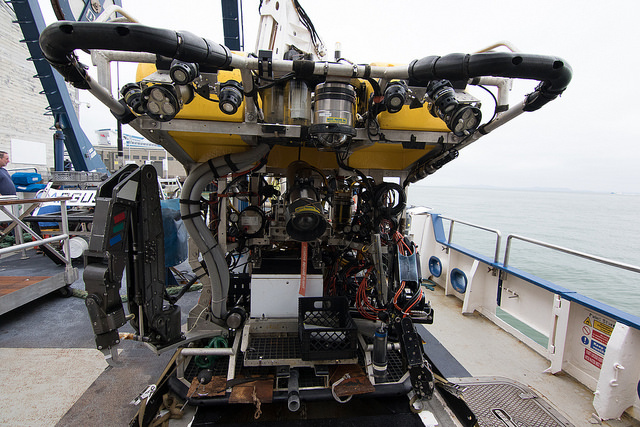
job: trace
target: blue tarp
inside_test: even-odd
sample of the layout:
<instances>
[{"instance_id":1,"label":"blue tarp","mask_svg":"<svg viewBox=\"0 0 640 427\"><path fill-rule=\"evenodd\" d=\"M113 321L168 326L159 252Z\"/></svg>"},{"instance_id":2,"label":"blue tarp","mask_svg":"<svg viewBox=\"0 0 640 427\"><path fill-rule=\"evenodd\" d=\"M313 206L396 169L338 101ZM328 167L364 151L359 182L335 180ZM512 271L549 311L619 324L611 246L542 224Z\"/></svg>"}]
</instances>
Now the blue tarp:
<instances>
[{"instance_id":1,"label":"blue tarp","mask_svg":"<svg viewBox=\"0 0 640 427\"><path fill-rule=\"evenodd\" d=\"M161 201L164 235L165 257L165 266L168 268L179 264L185 261L188 256L188 235L180 214L179 207L179 199L170 199Z\"/></svg>"}]
</instances>

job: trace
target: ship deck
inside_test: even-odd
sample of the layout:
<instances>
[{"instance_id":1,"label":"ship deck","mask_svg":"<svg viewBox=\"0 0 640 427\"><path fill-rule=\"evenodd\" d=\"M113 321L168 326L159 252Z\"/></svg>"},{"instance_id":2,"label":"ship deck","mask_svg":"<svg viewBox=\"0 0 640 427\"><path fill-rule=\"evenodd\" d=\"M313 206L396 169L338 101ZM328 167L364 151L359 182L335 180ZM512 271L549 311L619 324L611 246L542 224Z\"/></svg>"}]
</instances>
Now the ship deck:
<instances>
[{"instance_id":1,"label":"ship deck","mask_svg":"<svg viewBox=\"0 0 640 427\"><path fill-rule=\"evenodd\" d=\"M474 377L505 377L527 385L537 394L545 399L568 420L576 426L599 424L616 427L629 426L640 426L640 422L626 416L619 420L599 421L592 404L593 392L570 376L561 373L554 375L544 372L549 366L549 362L516 338L506 332L479 314L461 315L462 301L452 296L445 296L443 289L437 288L428 294L435 312L434 324L427 327L429 331L469 372Z\"/></svg>"},{"instance_id":2,"label":"ship deck","mask_svg":"<svg viewBox=\"0 0 640 427\"><path fill-rule=\"evenodd\" d=\"M138 408L129 403L150 384L155 383L171 356L168 352L157 357L140 342L123 341L120 356L123 365L117 368L108 368L101 353L94 348L93 336L83 300L79 298L62 298L55 292L0 316L0 395L11 398L0 399L0 425L127 425ZM428 330L474 377L506 377L530 386L537 394L549 400L558 411L576 426L597 424L591 404L593 393L567 375L552 375L543 372L549 365L541 356L479 315L460 315L460 301L452 297L445 297L441 289L428 293L435 311L435 323L427 326ZM186 294L180 305L186 323L186 313L199 297L197 291ZM603 426L640 426L636 420L626 419L603 422ZM84 285L80 279L71 286L75 289L83 289ZM182 419L176 425L186 425L189 420ZM130 332L125 326L121 331Z\"/></svg>"},{"instance_id":3,"label":"ship deck","mask_svg":"<svg viewBox=\"0 0 640 427\"><path fill-rule=\"evenodd\" d=\"M65 280L65 268L32 249L25 251L26 259L22 259L23 253L4 255L0 259L0 315L20 307L27 303L52 292L59 290L63 291L66 285Z\"/></svg>"}]
</instances>

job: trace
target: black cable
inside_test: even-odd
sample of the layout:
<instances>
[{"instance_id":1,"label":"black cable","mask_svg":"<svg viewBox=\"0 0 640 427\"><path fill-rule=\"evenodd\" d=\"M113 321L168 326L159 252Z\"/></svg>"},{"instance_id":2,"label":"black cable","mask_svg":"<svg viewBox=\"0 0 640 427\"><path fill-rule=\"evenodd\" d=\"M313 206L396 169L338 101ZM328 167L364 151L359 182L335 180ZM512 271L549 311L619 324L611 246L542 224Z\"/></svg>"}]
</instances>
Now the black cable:
<instances>
[{"instance_id":1,"label":"black cable","mask_svg":"<svg viewBox=\"0 0 640 427\"><path fill-rule=\"evenodd\" d=\"M270 88L279 84L290 80L294 78L295 77L295 73L289 73L277 79L269 79L262 77L259 78L261 79L271 81L271 83L261 86L258 87L257 90L262 90Z\"/></svg>"},{"instance_id":2,"label":"black cable","mask_svg":"<svg viewBox=\"0 0 640 427\"><path fill-rule=\"evenodd\" d=\"M206 273L199 276L196 276L190 280L187 284L183 286L176 296L172 296L168 294L168 293L165 287L165 299L172 305L176 303L197 281L206 275Z\"/></svg>"},{"instance_id":3,"label":"black cable","mask_svg":"<svg viewBox=\"0 0 640 427\"><path fill-rule=\"evenodd\" d=\"M374 202L377 209L381 212L392 216L396 216L403 210L406 205L406 195L402 186L396 183L390 182L384 182L375 187ZM392 201L392 205L389 207L384 207L385 199L388 195ZM397 201L393 196L396 192L398 195Z\"/></svg>"},{"instance_id":4,"label":"black cable","mask_svg":"<svg viewBox=\"0 0 640 427\"><path fill-rule=\"evenodd\" d=\"M489 93L493 99L494 100L494 104L495 106L493 115L491 119L484 125L482 126L485 126L489 124L494 121L497 115L498 106L498 102L495 96L489 89L482 85L476 85L479 87L483 89Z\"/></svg>"},{"instance_id":5,"label":"black cable","mask_svg":"<svg viewBox=\"0 0 640 427\"><path fill-rule=\"evenodd\" d=\"M298 0L293 0L294 6L300 18L301 22L309 32L313 43L317 53L319 54L320 49L319 46L323 45L317 32L311 20L299 3Z\"/></svg>"},{"instance_id":6,"label":"black cable","mask_svg":"<svg viewBox=\"0 0 640 427\"><path fill-rule=\"evenodd\" d=\"M343 160L340 156L338 152L336 152L336 157L338 165L343 169L349 171L354 172L359 175L364 182L364 183L368 192L369 190L372 197L374 193L369 179L366 175L356 168L352 168L352 167L346 165Z\"/></svg>"}]
</instances>

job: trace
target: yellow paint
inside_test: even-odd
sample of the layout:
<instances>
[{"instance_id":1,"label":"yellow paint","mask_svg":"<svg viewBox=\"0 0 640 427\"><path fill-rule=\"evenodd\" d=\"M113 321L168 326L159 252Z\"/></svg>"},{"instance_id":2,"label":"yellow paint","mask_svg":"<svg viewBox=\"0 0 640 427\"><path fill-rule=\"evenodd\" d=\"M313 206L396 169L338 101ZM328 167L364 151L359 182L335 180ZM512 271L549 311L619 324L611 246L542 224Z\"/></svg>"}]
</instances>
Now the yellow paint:
<instances>
[{"instance_id":1,"label":"yellow paint","mask_svg":"<svg viewBox=\"0 0 640 427\"><path fill-rule=\"evenodd\" d=\"M426 131L449 132L449 130L441 119L432 116L429 112L425 103L421 108L410 109L408 105L404 105L398 113L391 114L385 111L379 114L378 119L381 129Z\"/></svg>"},{"instance_id":2,"label":"yellow paint","mask_svg":"<svg viewBox=\"0 0 640 427\"><path fill-rule=\"evenodd\" d=\"M610 336L613 331L613 327L610 326L596 320L594 320L594 326L593 324L594 329L595 329L609 336Z\"/></svg>"},{"instance_id":3,"label":"yellow paint","mask_svg":"<svg viewBox=\"0 0 640 427\"><path fill-rule=\"evenodd\" d=\"M322 214L319 210L311 205L304 205L295 209L295 213L308 212L319 214Z\"/></svg>"}]
</instances>

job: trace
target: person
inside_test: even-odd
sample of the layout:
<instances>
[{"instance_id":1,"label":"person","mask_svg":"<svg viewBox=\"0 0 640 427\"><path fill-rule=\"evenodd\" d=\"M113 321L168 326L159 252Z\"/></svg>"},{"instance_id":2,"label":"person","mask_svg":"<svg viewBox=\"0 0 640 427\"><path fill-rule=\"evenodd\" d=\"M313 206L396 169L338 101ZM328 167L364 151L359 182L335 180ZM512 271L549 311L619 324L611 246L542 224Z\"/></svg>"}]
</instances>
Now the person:
<instances>
[{"instance_id":1,"label":"person","mask_svg":"<svg viewBox=\"0 0 640 427\"><path fill-rule=\"evenodd\" d=\"M8 172L5 167L10 161L8 153L4 151L0 151L0 195L16 195L16 189L14 184Z\"/></svg>"}]
</instances>

